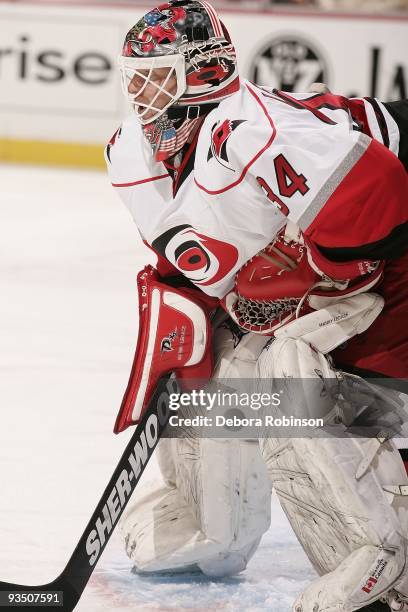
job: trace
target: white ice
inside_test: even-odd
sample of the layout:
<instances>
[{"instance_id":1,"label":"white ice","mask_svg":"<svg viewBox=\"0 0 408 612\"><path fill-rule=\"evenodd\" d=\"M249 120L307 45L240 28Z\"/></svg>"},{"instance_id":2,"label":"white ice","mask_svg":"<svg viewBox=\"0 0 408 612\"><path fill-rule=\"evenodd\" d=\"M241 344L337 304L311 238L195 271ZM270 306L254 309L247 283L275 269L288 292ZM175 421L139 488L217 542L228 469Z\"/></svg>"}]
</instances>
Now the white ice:
<instances>
[{"instance_id":1,"label":"white ice","mask_svg":"<svg viewBox=\"0 0 408 612\"><path fill-rule=\"evenodd\" d=\"M112 428L128 378L137 335L137 301L135 280L137 271L152 260L142 244L133 223L102 173L10 166L0 166L0 330L0 580L34 585L49 582L63 569L87 523L132 432L114 436ZM289 612L293 599L315 575L292 533L275 497L272 503L272 526L245 572L234 578L216 581L194 576L150 577L140 578L131 573L131 563L125 555L118 528L110 541L76 609L80 612L170 610L202 612L212 610ZM153 478L156 468L153 461L143 478Z\"/></svg>"}]
</instances>

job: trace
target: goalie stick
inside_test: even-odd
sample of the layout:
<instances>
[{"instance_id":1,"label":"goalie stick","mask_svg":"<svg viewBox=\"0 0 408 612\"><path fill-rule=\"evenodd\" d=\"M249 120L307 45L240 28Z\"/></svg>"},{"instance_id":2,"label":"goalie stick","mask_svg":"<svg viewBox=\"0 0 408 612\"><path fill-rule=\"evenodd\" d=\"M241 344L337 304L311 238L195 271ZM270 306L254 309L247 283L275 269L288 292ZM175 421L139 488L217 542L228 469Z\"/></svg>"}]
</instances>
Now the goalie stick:
<instances>
[{"instance_id":1,"label":"goalie stick","mask_svg":"<svg viewBox=\"0 0 408 612\"><path fill-rule=\"evenodd\" d=\"M169 394L179 392L176 378L172 375L162 378L141 422L137 426L73 553L62 573L52 582L38 586L33 586L0 582L0 607L23 607L27 609L38 610L42 609L57 612L72 612L76 606L109 539L133 492L168 422L169 416ZM12 602L9 598L9 594L15 594Z\"/></svg>"}]
</instances>

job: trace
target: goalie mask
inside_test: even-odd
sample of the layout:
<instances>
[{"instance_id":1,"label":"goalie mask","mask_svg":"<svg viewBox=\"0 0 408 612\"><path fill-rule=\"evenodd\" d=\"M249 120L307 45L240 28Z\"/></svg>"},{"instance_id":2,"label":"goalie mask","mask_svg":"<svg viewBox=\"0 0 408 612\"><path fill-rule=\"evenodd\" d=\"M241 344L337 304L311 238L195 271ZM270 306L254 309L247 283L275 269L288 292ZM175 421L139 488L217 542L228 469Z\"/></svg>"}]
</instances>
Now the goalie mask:
<instances>
[{"instance_id":1,"label":"goalie mask","mask_svg":"<svg viewBox=\"0 0 408 612\"><path fill-rule=\"evenodd\" d=\"M214 9L208 2L196 0L171 0L145 14L127 34L119 61L124 93L133 106L138 119L158 161L171 157L186 143L199 118L213 109L219 102L239 89L239 79L236 60L236 54L228 33Z\"/></svg>"}]
</instances>

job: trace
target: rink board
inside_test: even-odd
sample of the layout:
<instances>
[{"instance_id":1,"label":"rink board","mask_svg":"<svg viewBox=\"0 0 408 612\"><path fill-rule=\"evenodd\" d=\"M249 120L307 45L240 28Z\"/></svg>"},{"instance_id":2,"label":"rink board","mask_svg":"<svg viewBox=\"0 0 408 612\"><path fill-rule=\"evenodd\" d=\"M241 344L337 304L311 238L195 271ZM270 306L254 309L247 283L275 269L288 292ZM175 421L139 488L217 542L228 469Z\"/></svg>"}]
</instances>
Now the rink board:
<instances>
[{"instance_id":1,"label":"rink board","mask_svg":"<svg viewBox=\"0 0 408 612\"><path fill-rule=\"evenodd\" d=\"M117 128L128 109L120 88L117 59L125 33L143 12L143 7L131 8L127 6L113 7L62 6L1 3L0 8L0 160L103 167L102 146ZM325 80L332 90L350 96L375 96L385 101L408 96L408 16L322 13L295 11L254 12L241 10L221 12L236 45L242 75L261 84L289 90L305 91L315 80Z\"/></svg>"}]
</instances>

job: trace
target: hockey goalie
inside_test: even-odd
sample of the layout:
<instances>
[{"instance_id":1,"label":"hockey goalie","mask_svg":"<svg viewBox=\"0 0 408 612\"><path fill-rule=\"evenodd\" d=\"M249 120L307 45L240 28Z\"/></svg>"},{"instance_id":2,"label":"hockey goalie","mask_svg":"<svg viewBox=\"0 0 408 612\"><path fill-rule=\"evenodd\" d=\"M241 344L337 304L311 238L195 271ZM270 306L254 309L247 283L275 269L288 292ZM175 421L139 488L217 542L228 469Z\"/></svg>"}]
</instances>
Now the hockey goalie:
<instances>
[{"instance_id":1,"label":"hockey goalie","mask_svg":"<svg viewBox=\"0 0 408 612\"><path fill-rule=\"evenodd\" d=\"M339 435L298 438L226 439L200 438L189 430L174 439L160 440L157 454L163 480L145 495L137 495L123 525L127 552L139 572L188 571L193 568L211 576L229 576L244 570L270 523L270 497L272 484L296 535L319 576L294 602L294 612L334 612L408 610L408 480L401 456L387 433L364 439L347 432L371 392L376 411L399 414L401 399L395 392L371 386L360 377L371 375L403 380L408 376L407 189L408 102L383 103L374 99L349 99L323 90L291 94L255 85L239 77L234 48L226 28L208 1L172 0L150 11L127 33L120 61L123 90L134 109L105 149L111 182L130 211L145 244L157 254L157 267L147 266L138 276L140 328L133 368L115 428L116 433L139 421L161 376L173 371L186 390L193 379L207 386L220 379L253 379L262 389L279 379L351 381L352 395L323 396L323 400L307 402L308 415L322 417Z\"/></svg>"}]
</instances>

